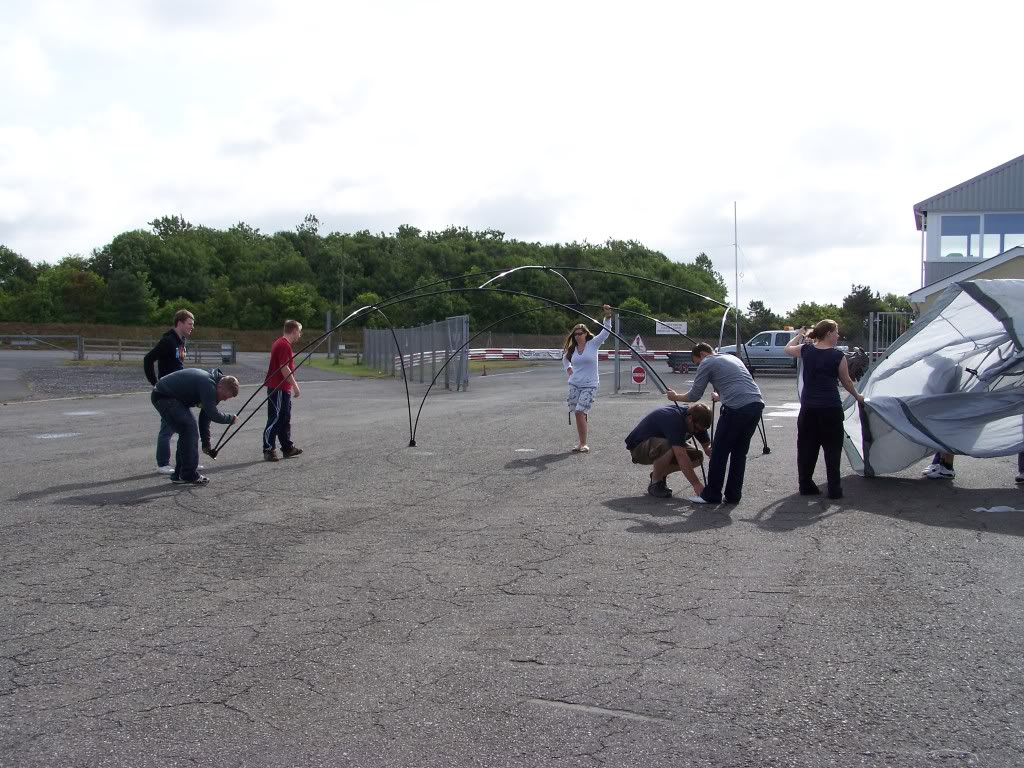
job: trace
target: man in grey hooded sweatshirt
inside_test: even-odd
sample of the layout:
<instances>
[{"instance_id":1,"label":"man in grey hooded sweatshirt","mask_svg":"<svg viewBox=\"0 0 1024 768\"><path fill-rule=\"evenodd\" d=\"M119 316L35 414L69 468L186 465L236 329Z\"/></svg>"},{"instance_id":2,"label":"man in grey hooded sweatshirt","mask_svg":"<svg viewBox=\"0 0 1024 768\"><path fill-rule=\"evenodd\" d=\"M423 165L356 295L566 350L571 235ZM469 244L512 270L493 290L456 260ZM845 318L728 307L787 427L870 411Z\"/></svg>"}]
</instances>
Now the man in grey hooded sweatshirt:
<instances>
[{"instance_id":1,"label":"man in grey hooded sweatshirt","mask_svg":"<svg viewBox=\"0 0 1024 768\"><path fill-rule=\"evenodd\" d=\"M700 495L687 498L693 503L722 503L724 482L724 502L732 504L740 503L748 448L764 408L764 401L761 393L748 370L738 358L730 354L718 355L707 343L698 343L691 352L691 359L698 367L691 389L685 394L678 394L671 389L666 392L668 400L693 403L699 401L708 385L714 388L713 400L721 399L722 409L718 425L714 432L711 458L708 467L707 483ZM726 480L726 465L729 474Z\"/></svg>"},{"instance_id":2,"label":"man in grey hooded sweatshirt","mask_svg":"<svg viewBox=\"0 0 1024 768\"><path fill-rule=\"evenodd\" d=\"M236 415L219 411L218 404L239 394L239 382L234 376L225 376L219 369L209 370L190 368L174 372L160 379L152 391L151 401L165 423L169 424L178 436L175 468L171 478L172 482L180 484L207 485L210 480L198 472L200 438L205 451L210 449L210 421L228 425L236 422ZM197 406L201 408L198 424L190 409Z\"/></svg>"}]
</instances>

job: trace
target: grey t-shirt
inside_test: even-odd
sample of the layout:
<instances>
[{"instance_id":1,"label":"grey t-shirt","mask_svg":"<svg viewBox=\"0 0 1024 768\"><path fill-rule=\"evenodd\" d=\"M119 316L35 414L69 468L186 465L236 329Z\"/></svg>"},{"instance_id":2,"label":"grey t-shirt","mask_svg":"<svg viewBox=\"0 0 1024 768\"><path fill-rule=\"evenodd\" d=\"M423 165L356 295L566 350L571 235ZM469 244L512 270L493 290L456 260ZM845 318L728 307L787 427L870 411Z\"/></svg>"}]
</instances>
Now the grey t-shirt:
<instances>
[{"instance_id":1,"label":"grey t-shirt","mask_svg":"<svg viewBox=\"0 0 1024 768\"><path fill-rule=\"evenodd\" d=\"M698 367L693 384L686 397L690 403L699 401L709 383L719 393L723 406L735 409L757 402L764 403L761 393L748 370L738 358L730 354L716 354L704 358Z\"/></svg>"}]
</instances>

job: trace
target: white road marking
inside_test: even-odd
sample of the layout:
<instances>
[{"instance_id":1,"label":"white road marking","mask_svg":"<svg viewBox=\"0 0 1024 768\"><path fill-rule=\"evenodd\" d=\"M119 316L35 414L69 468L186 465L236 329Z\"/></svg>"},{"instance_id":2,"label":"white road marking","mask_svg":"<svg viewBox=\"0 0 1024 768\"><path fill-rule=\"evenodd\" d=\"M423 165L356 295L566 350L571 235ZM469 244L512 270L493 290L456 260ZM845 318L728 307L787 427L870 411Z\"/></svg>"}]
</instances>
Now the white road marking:
<instances>
[{"instance_id":1,"label":"white road marking","mask_svg":"<svg viewBox=\"0 0 1024 768\"><path fill-rule=\"evenodd\" d=\"M103 412L97 411L83 410L85 411L76 411L66 412L62 415L69 416L84 416L103 415Z\"/></svg>"},{"instance_id":2,"label":"white road marking","mask_svg":"<svg viewBox=\"0 0 1024 768\"><path fill-rule=\"evenodd\" d=\"M535 449L529 448L518 448L520 449L515 449L515 452L531 452L535 451Z\"/></svg>"},{"instance_id":3,"label":"white road marking","mask_svg":"<svg viewBox=\"0 0 1024 768\"><path fill-rule=\"evenodd\" d=\"M50 433L35 435L32 436L36 439L58 439L78 436L82 433L70 432L72 433Z\"/></svg>"}]
</instances>

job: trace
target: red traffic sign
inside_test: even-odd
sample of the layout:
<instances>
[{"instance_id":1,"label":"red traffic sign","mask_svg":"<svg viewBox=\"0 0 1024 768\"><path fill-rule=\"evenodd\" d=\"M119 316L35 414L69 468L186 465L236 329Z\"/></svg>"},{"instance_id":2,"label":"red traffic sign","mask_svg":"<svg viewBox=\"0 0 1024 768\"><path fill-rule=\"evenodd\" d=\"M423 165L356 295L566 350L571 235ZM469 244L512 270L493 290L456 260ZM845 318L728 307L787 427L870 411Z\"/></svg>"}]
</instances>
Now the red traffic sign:
<instances>
[{"instance_id":1,"label":"red traffic sign","mask_svg":"<svg viewBox=\"0 0 1024 768\"><path fill-rule=\"evenodd\" d=\"M632 368L632 379L635 383L642 384L646 379L646 372L644 367L638 365Z\"/></svg>"}]
</instances>

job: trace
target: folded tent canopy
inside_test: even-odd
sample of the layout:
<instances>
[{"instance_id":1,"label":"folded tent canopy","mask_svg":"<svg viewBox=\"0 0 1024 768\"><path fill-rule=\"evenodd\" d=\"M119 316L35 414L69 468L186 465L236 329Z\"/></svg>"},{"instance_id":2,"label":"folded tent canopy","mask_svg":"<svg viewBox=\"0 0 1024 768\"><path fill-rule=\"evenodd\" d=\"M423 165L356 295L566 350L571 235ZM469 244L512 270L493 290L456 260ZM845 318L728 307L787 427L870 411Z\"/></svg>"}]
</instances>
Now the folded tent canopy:
<instances>
[{"instance_id":1,"label":"folded tent canopy","mask_svg":"<svg viewBox=\"0 0 1024 768\"><path fill-rule=\"evenodd\" d=\"M1011 455L1024 451L1024 354L1019 333L1024 332L1024 280L1003 279L968 281L951 285L909 331L899 338L865 375L859 386L867 401L861 409L850 397L845 406L845 451L856 473L868 476L898 472L936 451L979 457Z\"/></svg>"}]
</instances>

